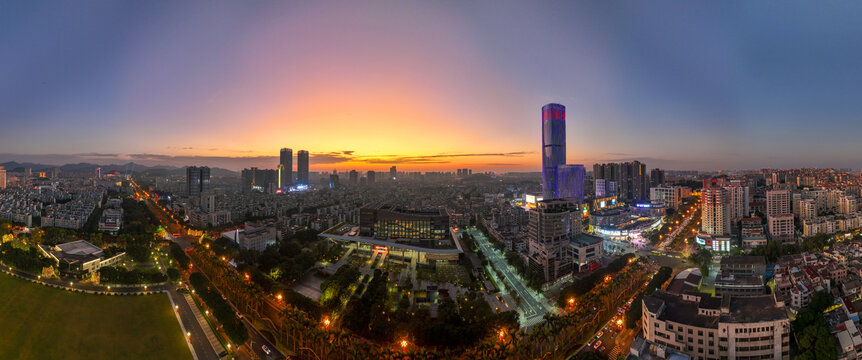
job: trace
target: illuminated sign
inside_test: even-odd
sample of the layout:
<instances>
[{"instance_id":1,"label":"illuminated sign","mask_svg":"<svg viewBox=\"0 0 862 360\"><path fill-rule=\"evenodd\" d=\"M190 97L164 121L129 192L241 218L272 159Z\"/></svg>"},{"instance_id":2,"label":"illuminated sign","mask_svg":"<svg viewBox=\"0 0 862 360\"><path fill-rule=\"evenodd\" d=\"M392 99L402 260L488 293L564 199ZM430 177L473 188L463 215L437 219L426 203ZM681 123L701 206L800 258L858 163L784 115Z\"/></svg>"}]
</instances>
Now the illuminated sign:
<instances>
[{"instance_id":1,"label":"illuminated sign","mask_svg":"<svg viewBox=\"0 0 862 360\"><path fill-rule=\"evenodd\" d=\"M647 203L645 204L636 204L637 207L642 208L651 208L652 206L652 204Z\"/></svg>"}]
</instances>

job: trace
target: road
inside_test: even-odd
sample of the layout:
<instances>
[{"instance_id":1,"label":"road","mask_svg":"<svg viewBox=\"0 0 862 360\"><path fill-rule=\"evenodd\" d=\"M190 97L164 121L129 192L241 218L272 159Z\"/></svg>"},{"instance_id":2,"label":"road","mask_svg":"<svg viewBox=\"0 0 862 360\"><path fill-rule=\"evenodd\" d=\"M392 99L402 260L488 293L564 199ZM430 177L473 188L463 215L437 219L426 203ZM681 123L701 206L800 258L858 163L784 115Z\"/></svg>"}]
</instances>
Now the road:
<instances>
[{"instance_id":1,"label":"road","mask_svg":"<svg viewBox=\"0 0 862 360\"><path fill-rule=\"evenodd\" d=\"M534 324L537 320L541 320L548 311L542 304L541 300L537 300L531 293L527 286L513 273L513 269L507 263L501 252L495 251L493 246L481 231L474 228L466 231L473 236L480 250L490 262L494 269L499 270L507 284L506 287L513 290L521 298L520 307L523 315L526 321L522 325Z\"/></svg>"},{"instance_id":2,"label":"road","mask_svg":"<svg viewBox=\"0 0 862 360\"><path fill-rule=\"evenodd\" d=\"M168 293L177 308L178 313L182 322L184 328L189 335L188 338L193 347L198 360L204 360L219 359L219 357L213 349L199 323L193 313L190 307L181 294L177 293L175 289L171 288Z\"/></svg>"},{"instance_id":3,"label":"road","mask_svg":"<svg viewBox=\"0 0 862 360\"><path fill-rule=\"evenodd\" d=\"M181 236L175 239L171 234L176 233L185 234L185 228L161 207L150 199L149 194L142 190L137 184L133 182L142 198L146 200L146 204L156 216L160 222L168 231L168 238L174 241L186 250L192 247L192 240L187 237ZM256 357L252 356L247 357L271 360L285 359L284 355L267 339L243 316L243 321L249 332L249 340L247 344ZM199 336L203 338L206 346L212 354L212 348L203 336L203 332L199 325L192 314L190 309L187 310L188 314L197 326ZM235 354L241 357L248 354L244 351L239 351ZM238 309L228 300L228 304L233 308L235 312L239 313ZM270 352L268 355L262 348L264 344ZM186 301L178 301L182 311L182 305ZM188 324L181 312L184 324ZM208 359L203 357L199 356L199 360ZM196 353L200 347L195 346ZM189 330L189 324L185 327ZM173 299L180 299L177 296Z\"/></svg>"}]
</instances>

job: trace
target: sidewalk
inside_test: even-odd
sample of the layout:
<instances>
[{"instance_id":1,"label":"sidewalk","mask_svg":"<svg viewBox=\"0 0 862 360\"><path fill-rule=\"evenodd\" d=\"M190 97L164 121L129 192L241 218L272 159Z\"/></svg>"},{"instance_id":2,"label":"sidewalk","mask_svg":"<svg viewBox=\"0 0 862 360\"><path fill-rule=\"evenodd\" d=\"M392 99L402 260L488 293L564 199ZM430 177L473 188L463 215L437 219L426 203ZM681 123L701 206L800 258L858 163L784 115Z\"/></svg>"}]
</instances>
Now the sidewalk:
<instances>
[{"instance_id":1,"label":"sidewalk","mask_svg":"<svg viewBox=\"0 0 862 360\"><path fill-rule=\"evenodd\" d=\"M190 294L183 294L184 299L188 304L192 311L195 317L199 323L206 337L213 349L216 354L220 354L225 351L225 349L214 333L192 298Z\"/></svg>"}]
</instances>

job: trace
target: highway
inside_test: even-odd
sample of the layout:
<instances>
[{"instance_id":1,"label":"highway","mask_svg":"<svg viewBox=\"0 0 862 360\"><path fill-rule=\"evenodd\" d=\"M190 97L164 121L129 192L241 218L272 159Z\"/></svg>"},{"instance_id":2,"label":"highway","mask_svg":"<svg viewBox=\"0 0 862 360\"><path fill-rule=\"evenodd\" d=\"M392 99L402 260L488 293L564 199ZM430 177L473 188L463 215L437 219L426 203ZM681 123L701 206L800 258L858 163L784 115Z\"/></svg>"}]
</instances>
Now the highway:
<instances>
[{"instance_id":1,"label":"highway","mask_svg":"<svg viewBox=\"0 0 862 360\"><path fill-rule=\"evenodd\" d=\"M547 312L546 308L542 305L541 301L536 299L531 293L524 283L520 281L506 261L501 252L495 251L493 246L481 231L474 228L466 231L473 236L480 250L490 262L492 267L500 271L503 275L509 289L513 289L521 299L520 306L523 315L526 321L520 325L525 326L529 324L535 324L537 320L541 320Z\"/></svg>"}]
</instances>

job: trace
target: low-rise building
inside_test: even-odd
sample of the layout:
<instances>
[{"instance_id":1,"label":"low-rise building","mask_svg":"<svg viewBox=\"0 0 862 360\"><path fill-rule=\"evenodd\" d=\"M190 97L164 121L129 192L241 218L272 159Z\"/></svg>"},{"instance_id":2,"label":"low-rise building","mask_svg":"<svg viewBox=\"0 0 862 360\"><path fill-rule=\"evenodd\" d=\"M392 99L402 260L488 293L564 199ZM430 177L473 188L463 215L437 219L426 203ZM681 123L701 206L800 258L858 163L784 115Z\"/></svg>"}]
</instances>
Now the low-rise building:
<instances>
[{"instance_id":1,"label":"low-rise building","mask_svg":"<svg viewBox=\"0 0 862 360\"><path fill-rule=\"evenodd\" d=\"M125 252L118 253L106 258L104 251L100 248L84 240L80 240L52 246L40 245L39 248L44 255L56 261L60 275L78 278L87 278L96 272L101 268L107 266L111 266L119 263L125 254Z\"/></svg>"}]
</instances>

